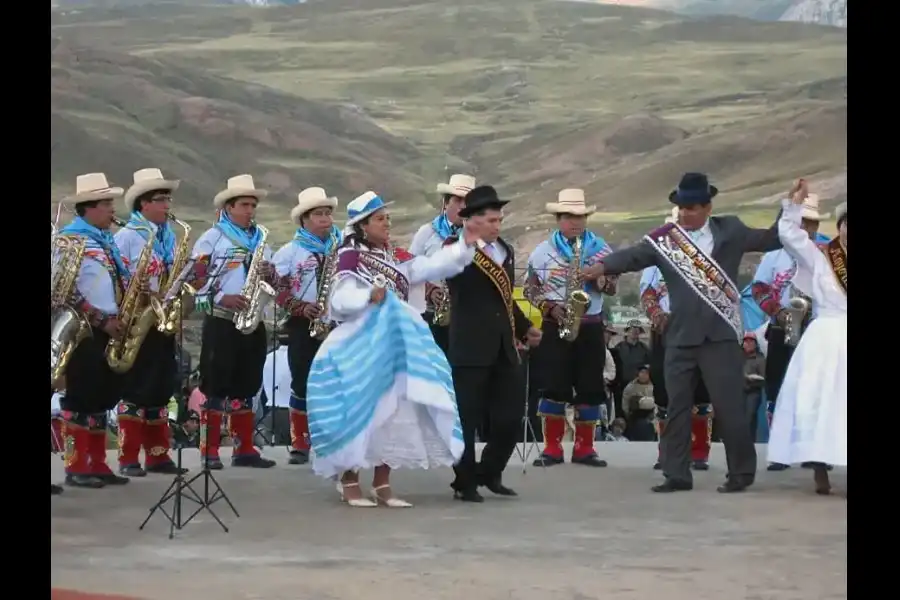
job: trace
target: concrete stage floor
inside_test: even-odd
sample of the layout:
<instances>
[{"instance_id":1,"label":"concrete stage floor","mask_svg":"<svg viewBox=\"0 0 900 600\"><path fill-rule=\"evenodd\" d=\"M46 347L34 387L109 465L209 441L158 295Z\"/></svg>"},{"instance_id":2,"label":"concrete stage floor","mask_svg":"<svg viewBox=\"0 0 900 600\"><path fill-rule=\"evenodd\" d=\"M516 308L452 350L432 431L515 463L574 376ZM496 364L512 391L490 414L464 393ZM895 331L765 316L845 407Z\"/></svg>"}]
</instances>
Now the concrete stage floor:
<instances>
[{"instance_id":1,"label":"concrete stage floor","mask_svg":"<svg viewBox=\"0 0 900 600\"><path fill-rule=\"evenodd\" d=\"M503 480L521 496L510 500L485 493L486 503L475 505L453 501L449 487L451 470L394 473L394 490L417 506L411 509L352 509L339 503L333 485L314 476L309 467L287 467L284 448L267 448L264 453L280 463L270 470L226 468L215 475L241 515L238 520L222 501L212 507L232 531L227 534L204 512L169 541L167 520L157 513L142 532L137 527L171 481L170 476L149 476L124 486L99 490L66 489L64 495L51 498L51 581L54 588L130 596L147 600L582 600L613 598L619 600L818 600L846 599L847 519L845 498L814 496L811 472L796 467L782 473L759 472L756 485L745 494L721 495L714 490L724 479L724 453L721 445L714 446L711 471L696 473L693 492L661 495L648 491L662 476L650 469L655 457L655 443L597 443L598 452L611 463L605 470L566 464L545 469L529 467L525 475L515 454ZM51 456L51 482L62 482L63 462ZM846 469L836 469L831 476L837 491L846 490ZM200 461L196 450L184 451L185 465L196 470ZM760 446L760 467L765 468L765 446Z\"/></svg>"}]
</instances>

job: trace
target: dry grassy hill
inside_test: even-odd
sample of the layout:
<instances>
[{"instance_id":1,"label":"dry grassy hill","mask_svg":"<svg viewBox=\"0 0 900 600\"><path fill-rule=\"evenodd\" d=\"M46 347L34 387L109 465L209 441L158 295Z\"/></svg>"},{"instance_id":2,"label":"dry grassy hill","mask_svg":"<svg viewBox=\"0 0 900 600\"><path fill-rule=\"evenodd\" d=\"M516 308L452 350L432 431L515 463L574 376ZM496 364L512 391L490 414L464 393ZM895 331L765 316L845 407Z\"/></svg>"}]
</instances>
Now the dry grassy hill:
<instances>
[{"instance_id":1,"label":"dry grassy hill","mask_svg":"<svg viewBox=\"0 0 900 600\"><path fill-rule=\"evenodd\" d=\"M455 169L469 169L514 199L509 224L515 236L544 227L543 206L563 186L584 186L602 210L594 224L614 241L630 240L667 211L665 197L683 170L707 170L722 190L717 210L741 212L760 222L772 211L753 202L781 191L790 179L803 174L817 181L846 181L846 31L792 23L768 23L729 17L696 19L656 10L553 0L440 1L436 0L312 0L300 6L263 9L209 5L201 1L108 9L52 11L52 33L72 44L101 45L156 67L153 85L164 102L145 102L146 93L125 92L127 77L96 92L92 119L65 109L70 124L119 149L116 174L137 166L128 154L133 138L95 132L102 105L141 122L196 94L212 105L225 98L241 109L222 120L242 123L228 148L235 153L231 163L161 164L186 179L221 179L237 163L261 176L273 171L277 188L336 181L350 194L363 190L375 177L396 182L379 188L401 201L397 210L410 216L402 231L429 212L433 185ZM158 159L196 153L211 161L225 139L207 134L176 138L196 125L150 128ZM307 107L299 135L307 145L269 147L255 136L258 130L283 131L297 119L288 107ZM369 118L381 128L362 141L354 133ZM846 189L829 187L830 204ZM206 83L191 91L182 86L201 79ZM268 87L269 91L231 81L238 80ZM272 99L264 104L254 100L254 94Z\"/></svg>"}]
</instances>

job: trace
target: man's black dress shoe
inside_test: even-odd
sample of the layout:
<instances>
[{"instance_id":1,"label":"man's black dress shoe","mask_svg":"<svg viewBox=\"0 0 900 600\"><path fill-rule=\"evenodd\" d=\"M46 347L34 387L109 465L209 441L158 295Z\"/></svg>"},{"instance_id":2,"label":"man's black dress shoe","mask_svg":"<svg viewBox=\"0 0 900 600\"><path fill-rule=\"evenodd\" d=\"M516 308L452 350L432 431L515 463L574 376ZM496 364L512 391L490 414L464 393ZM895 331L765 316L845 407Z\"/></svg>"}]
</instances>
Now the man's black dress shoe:
<instances>
[{"instance_id":1,"label":"man's black dress shoe","mask_svg":"<svg viewBox=\"0 0 900 600\"><path fill-rule=\"evenodd\" d=\"M718 493L737 493L745 491L750 486L753 484L753 479L745 476L729 476L725 483L717 488Z\"/></svg>"},{"instance_id":2,"label":"man's black dress shoe","mask_svg":"<svg viewBox=\"0 0 900 600\"><path fill-rule=\"evenodd\" d=\"M652 487L651 490L656 493L670 493L682 491L691 491L693 488L693 483L677 479L670 478L666 478L663 483Z\"/></svg>"},{"instance_id":3,"label":"man's black dress shoe","mask_svg":"<svg viewBox=\"0 0 900 600\"><path fill-rule=\"evenodd\" d=\"M482 485L488 489L488 490L497 495L510 497L514 497L518 495L514 490L503 485L499 479L494 479L483 482Z\"/></svg>"},{"instance_id":4,"label":"man's black dress shoe","mask_svg":"<svg viewBox=\"0 0 900 600\"><path fill-rule=\"evenodd\" d=\"M774 472L778 472L786 470L790 468L790 466L782 463L773 463L768 464L767 471Z\"/></svg>"},{"instance_id":5,"label":"man's black dress shoe","mask_svg":"<svg viewBox=\"0 0 900 600\"><path fill-rule=\"evenodd\" d=\"M484 503L484 498L478 492L476 489L471 489L459 490L459 489L454 491L454 499L466 502L479 503Z\"/></svg>"}]
</instances>

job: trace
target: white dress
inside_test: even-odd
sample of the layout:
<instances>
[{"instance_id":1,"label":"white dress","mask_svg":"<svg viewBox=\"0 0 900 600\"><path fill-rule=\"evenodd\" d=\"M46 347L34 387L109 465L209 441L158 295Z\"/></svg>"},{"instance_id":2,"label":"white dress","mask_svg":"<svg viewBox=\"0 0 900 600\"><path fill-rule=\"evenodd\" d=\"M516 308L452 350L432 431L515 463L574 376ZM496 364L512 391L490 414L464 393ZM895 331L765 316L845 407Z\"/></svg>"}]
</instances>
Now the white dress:
<instances>
[{"instance_id":1,"label":"white dress","mask_svg":"<svg viewBox=\"0 0 900 600\"><path fill-rule=\"evenodd\" d=\"M334 478L345 472L386 465L392 468L415 468L424 469L453 465L461 456L464 445L449 365L417 308L411 307L401 293L390 291L382 306L370 304L372 285L367 272L342 273L340 263L329 298L331 313L341 324L326 337L311 366L307 397L314 473L327 478ZM417 284L459 274L472 260L474 252L460 242L427 257L417 257L399 265L389 256L379 254L380 259L396 268L410 284L410 291Z\"/></svg>"},{"instance_id":2,"label":"white dress","mask_svg":"<svg viewBox=\"0 0 900 600\"><path fill-rule=\"evenodd\" d=\"M834 465L847 465L847 296L838 282L826 256L800 227L802 207L786 202L779 224L779 236L785 248L798 262L798 271L794 281L796 286L812 299L817 315L803 335L793 355L778 397L768 444L768 461L780 463L821 462Z\"/></svg>"}]
</instances>

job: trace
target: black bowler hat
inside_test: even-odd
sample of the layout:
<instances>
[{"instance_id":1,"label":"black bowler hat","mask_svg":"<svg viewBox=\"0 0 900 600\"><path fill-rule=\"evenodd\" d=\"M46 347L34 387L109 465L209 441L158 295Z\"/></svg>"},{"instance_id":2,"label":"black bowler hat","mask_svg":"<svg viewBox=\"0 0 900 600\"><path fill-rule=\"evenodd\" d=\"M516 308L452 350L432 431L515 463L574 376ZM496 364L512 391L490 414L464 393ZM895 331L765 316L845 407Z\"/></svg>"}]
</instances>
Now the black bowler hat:
<instances>
[{"instance_id":1,"label":"black bowler hat","mask_svg":"<svg viewBox=\"0 0 900 600\"><path fill-rule=\"evenodd\" d=\"M703 205L708 204L717 195L718 189L714 186L709 184L708 178L705 174L699 173L685 173L682 177L678 187L669 194L669 201L679 206Z\"/></svg>"},{"instance_id":2,"label":"black bowler hat","mask_svg":"<svg viewBox=\"0 0 900 600\"><path fill-rule=\"evenodd\" d=\"M500 209L510 202L508 201L500 200L495 189L491 186L478 186L469 191L464 199L465 205L459 212L460 218L468 218L473 214L483 209Z\"/></svg>"}]
</instances>

